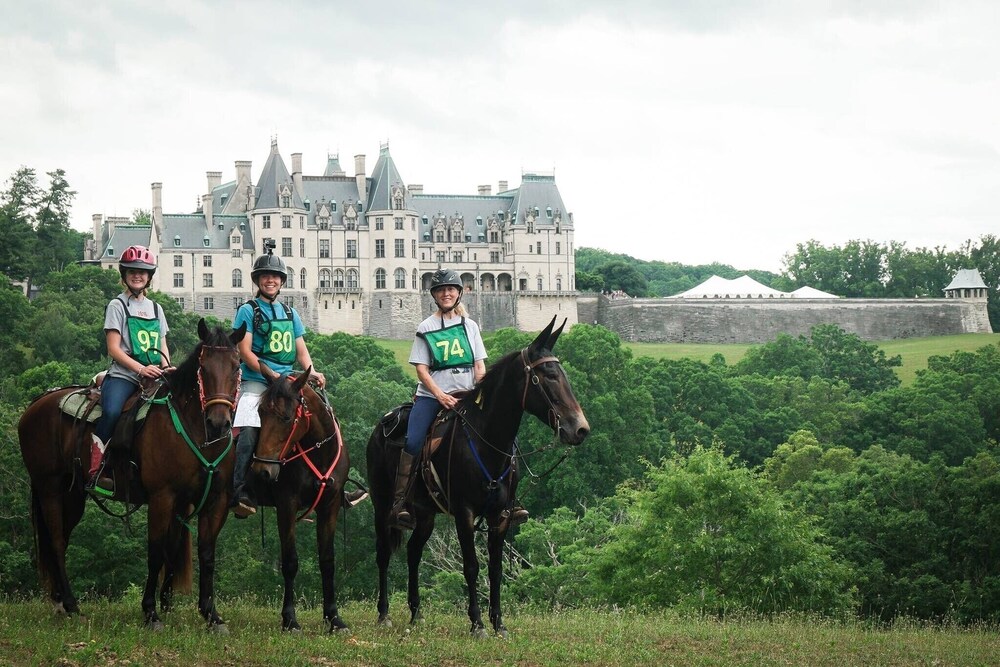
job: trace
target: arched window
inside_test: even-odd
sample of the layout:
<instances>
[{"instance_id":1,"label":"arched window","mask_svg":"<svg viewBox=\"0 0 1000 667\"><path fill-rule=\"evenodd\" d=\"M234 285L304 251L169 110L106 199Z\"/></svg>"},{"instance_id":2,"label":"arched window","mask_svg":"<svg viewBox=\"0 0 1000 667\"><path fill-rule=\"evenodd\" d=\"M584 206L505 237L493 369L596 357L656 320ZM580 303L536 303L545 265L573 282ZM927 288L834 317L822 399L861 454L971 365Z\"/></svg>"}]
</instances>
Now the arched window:
<instances>
[{"instance_id":1,"label":"arched window","mask_svg":"<svg viewBox=\"0 0 1000 667\"><path fill-rule=\"evenodd\" d=\"M386 273L385 269L380 268L375 271L375 289L386 289Z\"/></svg>"},{"instance_id":2,"label":"arched window","mask_svg":"<svg viewBox=\"0 0 1000 667\"><path fill-rule=\"evenodd\" d=\"M300 289L307 289L307 280L306 282L307 274L306 269L303 268L300 272Z\"/></svg>"},{"instance_id":3,"label":"arched window","mask_svg":"<svg viewBox=\"0 0 1000 667\"><path fill-rule=\"evenodd\" d=\"M395 289L406 289L406 274L405 270L401 268L397 268L394 272L394 281Z\"/></svg>"},{"instance_id":4,"label":"arched window","mask_svg":"<svg viewBox=\"0 0 1000 667\"><path fill-rule=\"evenodd\" d=\"M321 269L319 273L319 288L329 288L331 285L331 272L327 269Z\"/></svg>"},{"instance_id":5,"label":"arched window","mask_svg":"<svg viewBox=\"0 0 1000 667\"><path fill-rule=\"evenodd\" d=\"M411 289L416 290L418 285L418 273L416 269L413 269L411 279Z\"/></svg>"},{"instance_id":6,"label":"arched window","mask_svg":"<svg viewBox=\"0 0 1000 667\"><path fill-rule=\"evenodd\" d=\"M333 287L341 289L344 287L344 271L340 269L334 270L333 279Z\"/></svg>"},{"instance_id":7,"label":"arched window","mask_svg":"<svg viewBox=\"0 0 1000 667\"><path fill-rule=\"evenodd\" d=\"M237 288L242 288L242 273L240 269L234 269L232 272L232 287Z\"/></svg>"},{"instance_id":8,"label":"arched window","mask_svg":"<svg viewBox=\"0 0 1000 667\"><path fill-rule=\"evenodd\" d=\"M347 273L347 289L358 289L359 285L359 272L355 269L349 269Z\"/></svg>"},{"instance_id":9,"label":"arched window","mask_svg":"<svg viewBox=\"0 0 1000 667\"><path fill-rule=\"evenodd\" d=\"M290 289L295 289L295 270L291 267L287 267L287 276L286 287Z\"/></svg>"}]
</instances>

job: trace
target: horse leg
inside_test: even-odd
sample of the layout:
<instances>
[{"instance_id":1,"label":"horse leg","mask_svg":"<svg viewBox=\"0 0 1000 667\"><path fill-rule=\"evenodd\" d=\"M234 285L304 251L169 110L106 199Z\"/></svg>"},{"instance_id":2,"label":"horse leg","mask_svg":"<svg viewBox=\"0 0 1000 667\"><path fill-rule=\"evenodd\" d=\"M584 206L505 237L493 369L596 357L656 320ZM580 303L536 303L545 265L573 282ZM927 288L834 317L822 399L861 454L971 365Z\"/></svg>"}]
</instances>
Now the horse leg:
<instances>
[{"instance_id":1,"label":"horse leg","mask_svg":"<svg viewBox=\"0 0 1000 667\"><path fill-rule=\"evenodd\" d=\"M419 566L424 548L433 531L435 514L431 512L421 512L415 508L414 516L416 523L411 536L407 544L408 568L408 604L411 611L410 625L416 624L421 618L420 609L419 582Z\"/></svg>"},{"instance_id":2,"label":"horse leg","mask_svg":"<svg viewBox=\"0 0 1000 667\"><path fill-rule=\"evenodd\" d=\"M375 509L376 559L378 570L379 590L377 606L378 614L377 625L390 628L392 624L388 612L388 569L391 556L400 538L400 531L392 527L389 516L391 503L391 498L382 502L378 502L379 495L373 493L373 502Z\"/></svg>"},{"instance_id":3,"label":"horse leg","mask_svg":"<svg viewBox=\"0 0 1000 667\"><path fill-rule=\"evenodd\" d=\"M33 517L38 555L38 568L43 582L48 589L50 599L57 614L64 613L69 616L80 613L78 603L72 591L67 572L65 556L70 534L79 522L84 510L84 498L72 491L65 495L58 493L41 493L33 487L32 491L33 505Z\"/></svg>"},{"instance_id":4,"label":"horse leg","mask_svg":"<svg viewBox=\"0 0 1000 667\"><path fill-rule=\"evenodd\" d=\"M219 616L215 604L214 589L215 556L217 539L226 518L228 506L217 497L214 502L204 508L199 515L198 526L199 588L199 611L208 624L209 631L220 634L228 634L228 629L223 619Z\"/></svg>"},{"instance_id":5,"label":"horse leg","mask_svg":"<svg viewBox=\"0 0 1000 667\"><path fill-rule=\"evenodd\" d=\"M174 520L173 499L169 494L161 493L149 498L147 550L147 576L141 604L147 627L154 631L164 630L164 625L156 611L156 598L159 576L166 559L166 546L169 539L169 523Z\"/></svg>"},{"instance_id":6,"label":"horse leg","mask_svg":"<svg viewBox=\"0 0 1000 667\"><path fill-rule=\"evenodd\" d=\"M469 596L468 614L471 624L470 633L477 637L484 637L486 633L483 624L478 599L477 582L480 568L475 548L474 518L469 511L464 511L455 515L455 524L463 559L463 569Z\"/></svg>"},{"instance_id":7,"label":"horse leg","mask_svg":"<svg viewBox=\"0 0 1000 667\"><path fill-rule=\"evenodd\" d=\"M184 550L185 538L184 532L188 529L178 522L170 521L166 543L169 552L164 564L163 575L160 587L160 612L167 613L172 607L175 569L174 564Z\"/></svg>"},{"instance_id":8,"label":"horse leg","mask_svg":"<svg viewBox=\"0 0 1000 667\"><path fill-rule=\"evenodd\" d=\"M319 510L316 523L318 556L323 590L323 614L329 632L346 632L350 630L347 625L339 616L336 600L335 569L335 551L334 544L337 524L341 501L341 494L338 490L329 504Z\"/></svg>"},{"instance_id":9,"label":"horse leg","mask_svg":"<svg viewBox=\"0 0 1000 667\"><path fill-rule=\"evenodd\" d=\"M276 509L281 550L281 568L284 584L284 594L281 612L283 631L298 632L302 629L296 619L294 581L299 567L296 543L296 533L295 508L291 499L286 495L278 501Z\"/></svg>"},{"instance_id":10,"label":"horse leg","mask_svg":"<svg viewBox=\"0 0 1000 667\"><path fill-rule=\"evenodd\" d=\"M500 530L498 526L490 526L487 540L488 558L489 598L489 616L494 632L505 639L509 634L503 624L500 603L500 590L502 579L502 551L507 529Z\"/></svg>"}]
</instances>

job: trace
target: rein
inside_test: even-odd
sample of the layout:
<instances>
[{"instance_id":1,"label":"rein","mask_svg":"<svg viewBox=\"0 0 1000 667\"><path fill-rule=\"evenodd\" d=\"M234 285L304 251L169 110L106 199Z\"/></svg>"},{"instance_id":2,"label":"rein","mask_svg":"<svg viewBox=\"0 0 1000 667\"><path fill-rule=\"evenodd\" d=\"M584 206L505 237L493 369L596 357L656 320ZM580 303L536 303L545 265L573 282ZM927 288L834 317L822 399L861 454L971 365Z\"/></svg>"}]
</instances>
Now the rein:
<instances>
[{"instance_id":1,"label":"rein","mask_svg":"<svg viewBox=\"0 0 1000 667\"><path fill-rule=\"evenodd\" d=\"M311 428L313 414L306 404L304 394L300 391L295 413L289 433L279 452L277 459L260 458L254 451L253 459L259 462L284 466L299 459L308 467L318 482L318 488L316 496L310 507L296 517L296 522L301 521L311 514L318 506L333 477L333 473L341 458L344 448L340 427L335 415L329 411L333 424L333 433L308 447L302 447L301 439L306 436ZM308 454L320 449L335 438L336 442L336 451L332 462L325 472L320 471ZM299 439L293 441L299 423L304 420L305 424L305 431Z\"/></svg>"}]
</instances>

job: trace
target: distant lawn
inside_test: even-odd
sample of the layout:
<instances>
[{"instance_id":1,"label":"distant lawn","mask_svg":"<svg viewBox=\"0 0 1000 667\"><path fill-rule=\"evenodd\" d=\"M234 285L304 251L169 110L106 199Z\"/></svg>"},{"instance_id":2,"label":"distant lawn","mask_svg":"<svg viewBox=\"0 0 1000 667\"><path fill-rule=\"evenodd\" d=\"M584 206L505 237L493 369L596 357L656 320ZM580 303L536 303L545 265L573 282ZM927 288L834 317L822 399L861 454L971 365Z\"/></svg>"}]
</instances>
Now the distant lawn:
<instances>
[{"instance_id":1,"label":"distant lawn","mask_svg":"<svg viewBox=\"0 0 1000 667\"><path fill-rule=\"evenodd\" d=\"M927 359L932 356L947 356L956 351L973 352L985 346L1000 344L1000 334L964 334L947 336L889 340L875 342L889 357L900 355L904 364L896 370L904 386L909 384L916 378L916 371L927 368ZM715 354L721 354L729 366L738 363L753 345L747 344L684 344L662 343L622 343L637 356L646 356L654 358L671 359L689 358L708 363ZM385 340L380 338L379 343L392 351L397 361L412 378L416 377L412 367L408 362L411 341Z\"/></svg>"}]
</instances>

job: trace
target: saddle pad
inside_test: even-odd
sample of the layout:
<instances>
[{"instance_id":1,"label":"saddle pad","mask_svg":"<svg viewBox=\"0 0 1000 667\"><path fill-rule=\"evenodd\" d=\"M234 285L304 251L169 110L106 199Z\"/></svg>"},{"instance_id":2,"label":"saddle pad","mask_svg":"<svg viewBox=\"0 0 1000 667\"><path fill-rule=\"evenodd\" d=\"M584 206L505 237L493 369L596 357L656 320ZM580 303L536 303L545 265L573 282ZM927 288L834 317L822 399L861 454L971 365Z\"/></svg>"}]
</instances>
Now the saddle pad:
<instances>
[{"instance_id":1,"label":"saddle pad","mask_svg":"<svg viewBox=\"0 0 1000 667\"><path fill-rule=\"evenodd\" d=\"M59 403L60 410L76 419L85 419L90 423L94 423L101 416L102 412L99 400L99 391L90 388L86 388L68 393ZM136 416L136 422L142 421L147 415L151 405L148 401L143 401ZM92 409L87 407L94 401ZM130 403L126 402L126 412ZM130 397L129 401L134 400Z\"/></svg>"}]
</instances>

